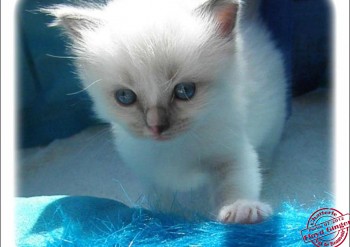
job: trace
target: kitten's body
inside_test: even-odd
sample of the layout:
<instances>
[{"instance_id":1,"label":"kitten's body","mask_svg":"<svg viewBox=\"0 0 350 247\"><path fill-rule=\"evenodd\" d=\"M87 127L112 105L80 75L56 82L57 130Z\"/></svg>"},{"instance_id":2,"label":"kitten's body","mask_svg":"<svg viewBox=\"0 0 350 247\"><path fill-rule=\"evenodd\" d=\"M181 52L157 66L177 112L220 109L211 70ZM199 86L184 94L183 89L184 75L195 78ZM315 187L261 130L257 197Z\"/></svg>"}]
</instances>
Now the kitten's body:
<instances>
[{"instance_id":1,"label":"kitten's body","mask_svg":"<svg viewBox=\"0 0 350 247\"><path fill-rule=\"evenodd\" d=\"M194 125L191 130L171 140L161 142L150 139L139 139L115 124L116 145L125 163L132 167L141 177L157 187L166 188L172 197L176 191L191 191L198 187L212 182L213 176L221 179L220 169L233 170L230 178L234 184L238 186L241 194L236 197L254 200L258 199L261 186L261 179L256 154L261 155L260 160L270 161L270 156L280 137L283 128L285 116L285 80L280 56L276 51L265 30L259 22L249 23L249 28L241 34L241 47L237 49L242 52L237 53L230 66L221 79L225 85L217 89L220 97L209 103L205 112ZM221 164L230 167L218 168ZM242 169L247 170L247 175ZM264 44L264 48L258 47ZM242 158L240 162L235 161Z\"/></svg>"},{"instance_id":2,"label":"kitten's body","mask_svg":"<svg viewBox=\"0 0 350 247\"><path fill-rule=\"evenodd\" d=\"M104 11L103 20L91 21L75 30L71 23L64 23L60 8L52 11L69 31L73 37L73 50L78 57L77 63L80 74L86 86L95 81L102 80L87 89L94 100L96 111L100 117L111 123L115 134L116 146L125 164L132 168L149 187L156 188L163 201L161 208L168 211L173 197L177 191L192 191L202 186L210 187L211 203L218 214L218 219L227 222L255 222L272 212L269 206L258 201L261 187L261 175L259 171L259 159L268 160L281 134L285 116L285 79L280 55L272 43L263 25L254 17L235 21L232 33L213 24L211 18L202 13L197 16L193 14L204 1L147 1L147 4L135 0L137 8L126 1L121 0L112 2ZM190 80L197 82L196 94L192 101L185 102L174 102L170 100L172 89L176 83ZM136 92L140 105L121 107L114 103L113 92L120 86L131 88ZM161 108L170 120L170 128L155 138L149 130L149 121L159 121ZM210 6L216 14L227 7L238 6L238 1L212 1ZM100 17L98 13L89 13L90 18ZM148 112L155 108L155 117ZM96 29L90 22L100 27ZM122 20L129 24L121 25Z\"/></svg>"}]
</instances>

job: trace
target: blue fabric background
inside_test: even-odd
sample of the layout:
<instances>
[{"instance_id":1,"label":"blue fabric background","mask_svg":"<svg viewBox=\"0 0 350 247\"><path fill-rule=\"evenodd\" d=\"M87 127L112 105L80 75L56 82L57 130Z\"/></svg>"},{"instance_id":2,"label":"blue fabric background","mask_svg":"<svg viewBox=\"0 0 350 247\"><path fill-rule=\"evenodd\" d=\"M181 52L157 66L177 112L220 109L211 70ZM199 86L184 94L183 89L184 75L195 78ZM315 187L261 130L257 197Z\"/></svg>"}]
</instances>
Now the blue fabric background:
<instances>
[{"instance_id":1,"label":"blue fabric background","mask_svg":"<svg viewBox=\"0 0 350 247\"><path fill-rule=\"evenodd\" d=\"M70 59L57 58L47 55L69 56L65 47L65 39L60 33L58 29L49 28L45 25L50 22L50 18L42 14L30 12L33 10L56 3L69 2L56 0L23 0L18 9L18 70L19 74L18 87L18 93L19 105L18 109L19 125L19 147L30 147L49 144L54 139L67 137L78 132L88 126L98 123L91 110L91 102L85 93L71 95L67 94L79 91L80 87ZM285 58L285 64L291 90L290 95L300 95L322 86L327 86L329 82L330 70L330 47L331 9L327 0L263 0L261 12Z\"/></svg>"}]
</instances>

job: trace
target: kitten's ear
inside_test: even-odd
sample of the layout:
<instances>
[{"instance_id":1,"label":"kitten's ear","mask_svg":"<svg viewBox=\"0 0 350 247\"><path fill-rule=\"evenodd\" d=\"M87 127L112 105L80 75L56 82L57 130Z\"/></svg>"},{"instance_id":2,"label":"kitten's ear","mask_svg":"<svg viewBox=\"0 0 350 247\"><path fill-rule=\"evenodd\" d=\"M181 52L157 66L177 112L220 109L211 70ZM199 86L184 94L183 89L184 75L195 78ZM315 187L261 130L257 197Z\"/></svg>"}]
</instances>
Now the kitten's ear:
<instances>
[{"instance_id":1,"label":"kitten's ear","mask_svg":"<svg viewBox=\"0 0 350 247\"><path fill-rule=\"evenodd\" d=\"M240 0L210 0L205 3L199 8L200 12L203 13L205 12L211 14L214 19L218 24L219 31L220 33L223 37L227 37L231 35L237 23L238 12L240 3Z\"/></svg>"},{"instance_id":2,"label":"kitten's ear","mask_svg":"<svg viewBox=\"0 0 350 247\"><path fill-rule=\"evenodd\" d=\"M55 20L48 26L58 26L62 27L67 34L73 39L78 39L78 40L82 39L83 32L89 30L93 30L97 28L101 25L102 21L98 16L99 9L80 8L71 6L61 5L56 5L52 7L40 9L40 12L42 12L55 17Z\"/></svg>"}]
</instances>

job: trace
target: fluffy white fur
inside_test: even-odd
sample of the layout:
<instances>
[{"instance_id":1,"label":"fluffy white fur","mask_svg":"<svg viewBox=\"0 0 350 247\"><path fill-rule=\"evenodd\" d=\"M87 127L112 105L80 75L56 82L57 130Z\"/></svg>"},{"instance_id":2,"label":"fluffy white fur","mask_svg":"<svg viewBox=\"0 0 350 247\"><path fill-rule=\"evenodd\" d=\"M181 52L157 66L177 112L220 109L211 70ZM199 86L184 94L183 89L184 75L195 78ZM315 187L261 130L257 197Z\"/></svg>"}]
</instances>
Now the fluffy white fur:
<instances>
[{"instance_id":1,"label":"fluffy white fur","mask_svg":"<svg viewBox=\"0 0 350 247\"><path fill-rule=\"evenodd\" d=\"M281 56L273 44L267 31L257 17L244 15L244 5L241 1L217 0L147 0L114 0L105 6L93 5L82 7L58 6L45 10L57 18L54 24L63 26L72 41L72 51L76 56L76 64L83 82L95 104L95 109L99 116L111 123L115 134L116 147L124 161L151 188L155 189L162 199L160 205L161 210L170 210L174 193L178 191L192 191L202 186L210 187L208 207L214 209L218 220L225 222L256 223L272 213L268 205L259 201L262 179L259 169L261 161L268 162L273 150L279 139L283 128L285 116L285 80ZM114 93L117 88L132 88L136 93L142 109L161 106L166 108L173 86L182 81L198 81L198 91L191 102L177 102L173 129L169 129L169 139L164 141L153 139L144 122L144 112L136 107L122 107L115 103ZM220 21L217 13L233 5L239 8L232 33L220 33ZM180 117L182 122L176 122Z\"/></svg>"}]
</instances>

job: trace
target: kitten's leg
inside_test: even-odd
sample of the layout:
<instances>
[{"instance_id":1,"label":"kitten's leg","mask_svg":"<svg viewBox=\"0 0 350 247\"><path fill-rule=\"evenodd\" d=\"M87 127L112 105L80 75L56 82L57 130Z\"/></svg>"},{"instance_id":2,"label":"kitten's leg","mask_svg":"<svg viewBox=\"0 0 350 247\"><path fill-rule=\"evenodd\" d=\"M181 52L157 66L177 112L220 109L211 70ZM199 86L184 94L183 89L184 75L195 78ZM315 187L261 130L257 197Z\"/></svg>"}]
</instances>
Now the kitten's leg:
<instances>
[{"instance_id":1,"label":"kitten's leg","mask_svg":"<svg viewBox=\"0 0 350 247\"><path fill-rule=\"evenodd\" d=\"M218 209L218 220L227 223L257 223L272 214L272 208L267 204L259 201L259 197L261 186L261 176L258 169L258 160L256 152L254 151L252 147L248 146L245 151L233 160L226 162L219 163L212 175L213 175L213 182L215 201Z\"/></svg>"},{"instance_id":2,"label":"kitten's leg","mask_svg":"<svg viewBox=\"0 0 350 247\"><path fill-rule=\"evenodd\" d=\"M257 150L258 153L261 166L261 172L264 174L268 173L270 169L273 169L274 161L274 157L276 153L278 145L280 142L284 125L283 121L282 123L275 124L272 129L267 135L264 142L263 142Z\"/></svg>"}]
</instances>

